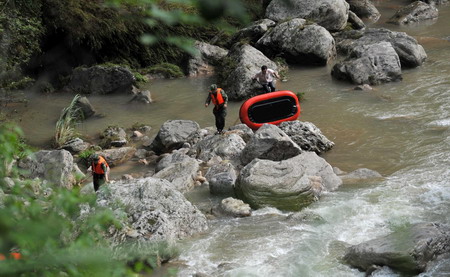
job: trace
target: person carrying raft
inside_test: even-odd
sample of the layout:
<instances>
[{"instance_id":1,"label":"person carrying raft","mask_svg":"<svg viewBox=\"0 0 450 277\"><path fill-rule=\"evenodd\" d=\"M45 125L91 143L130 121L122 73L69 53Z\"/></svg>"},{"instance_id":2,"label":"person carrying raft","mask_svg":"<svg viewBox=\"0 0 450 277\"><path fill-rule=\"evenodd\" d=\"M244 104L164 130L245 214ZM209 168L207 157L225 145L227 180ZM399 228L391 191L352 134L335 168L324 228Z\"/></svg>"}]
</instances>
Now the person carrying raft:
<instances>
[{"instance_id":1,"label":"person carrying raft","mask_svg":"<svg viewBox=\"0 0 450 277\"><path fill-rule=\"evenodd\" d=\"M263 65L260 72L255 75L252 79L253 82L257 80L262 86L264 90L264 93L274 92L276 89L274 85L274 78L280 79L280 78L277 72L271 69L268 69L266 65Z\"/></svg>"},{"instance_id":2,"label":"person carrying raft","mask_svg":"<svg viewBox=\"0 0 450 277\"><path fill-rule=\"evenodd\" d=\"M223 134L223 129L225 125L225 118L227 113L227 109L228 97L224 90L220 88L218 88L216 84L212 84L205 102L205 107L208 107L211 101L212 101L214 105L213 112L215 119L215 123L217 130L216 134Z\"/></svg>"}]
</instances>

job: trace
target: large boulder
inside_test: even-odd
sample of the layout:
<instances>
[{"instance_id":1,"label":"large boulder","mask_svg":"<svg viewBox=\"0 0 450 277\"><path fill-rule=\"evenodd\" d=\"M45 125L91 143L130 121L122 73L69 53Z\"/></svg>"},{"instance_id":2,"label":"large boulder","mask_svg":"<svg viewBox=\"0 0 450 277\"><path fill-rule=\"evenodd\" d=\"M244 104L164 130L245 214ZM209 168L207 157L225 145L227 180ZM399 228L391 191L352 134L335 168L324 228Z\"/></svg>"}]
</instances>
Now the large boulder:
<instances>
[{"instance_id":1,"label":"large boulder","mask_svg":"<svg viewBox=\"0 0 450 277\"><path fill-rule=\"evenodd\" d=\"M99 206L107 207L113 210L117 214L126 214L126 220L124 228L115 231L112 236L115 243L121 243L131 239L142 241L167 241L172 242L199 233L206 231L208 227L206 217L178 191L172 187L168 181L149 177L150 178L140 179L110 183L100 189L97 195L97 202Z\"/></svg>"},{"instance_id":2,"label":"large boulder","mask_svg":"<svg viewBox=\"0 0 450 277\"><path fill-rule=\"evenodd\" d=\"M116 92L124 92L128 93L132 91L132 86L136 79L129 69L119 66L105 66L97 65L88 68L80 67L74 69L71 79L67 88L78 93L87 94L108 94Z\"/></svg>"},{"instance_id":3,"label":"large boulder","mask_svg":"<svg viewBox=\"0 0 450 277\"><path fill-rule=\"evenodd\" d=\"M348 38L341 39L337 39L337 49L339 53L345 55L351 53L353 49L362 46L367 46L371 44L376 44L384 41L386 42L390 42L400 59L402 68L405 67L416 67L422 65L427 57L424 49L417 41L417 40L403 32L396 32L383 28L369 28L362 31L357 31ZM354 37L358 37L355 41Z\"/></svg>"},{"instance_id":4,"label":"large boulder","mask_svg":"<svg viewBox=\"0 0 450 277\"><path fill-rule=\"evenodd\" d=\"M281 23L266 33L257 42L257 48L264 52L267 56L273 56L280 55L285 58L288 63L326 65L328 61L336 56L335 42L332 36L325 28L315 24L307 24L305 19L297 18Z\"/></svg>"},{"instance_id":5,"label":"large boulder","mask_svg":"<svg viewBox=\"0 0 450 277\"><path fill-rule=\"evenodd\" d=\"M181 148L184 143L188 143L193 144L199 139L200 126L196 122L189 120L167 120L161 127L157 135L150 146L150 149L159 154Z\"/></svg>"},{"instance_id":6,"label":"large boulder","mask_svg":"<svg viewBox=\"0 0 450 277\"><path fill-rule=\"evenodd\" d=\"M345 61L335 64L331 73L333 77L343 80L347 80L355 84L367 84L374 85L388 82L397 81L402 79L400 61L399 57L392 46L390 42L382 42L374 44L357 46L353 49L349 57Z\"/></svg>"},{"instance_id":7,"label":"large boulder","mask_svg":"<svg viewBox=\"0 0 450 277\"><path fill-rule=\"evenodd\" d=\"M350 6L350 10L355 13L358 17L363 18L367 18L372 21L375 22L379 19L381 14L380 13L373 3L369 0L346 0L347 2Z\"/></svg>"},{"instance_id":8,"label":"large boulder","mask_svg":"<svg viewBox=\"0 0 450 277\"><path fill-rule=\"evenodd\" d=\"M269 124L263 124L255 133L251 140L246 145L241 154L241 160L244 165L249 163L255 158L272 160L273 161L279 161L288 159L298 155L302 152L301 148L285 133L275 125Z\"/></svg>"},{"instance_id":9,"label":"large boulder","mask_svg":"<svg viewBox=\"0 0 450 277\"><path fill-rule=\"evenodd\" d=\"M316 127L313 123L309 122L304 122L296 120L294 121L290 121L282 122L278 127L287 134L302 150L307 151L315 151L318 155L330 150L335 144L322 134L319 128Z\"/></svg>"},{"instance_id":10,"label":"large boulder","mask_svg":"<svg viewBox=\"0 0 450 277\"><path fill-rule=\"evenodd\" d=\"M387 22L399 25L404 25L418 23L423 21L437 19L439 14L438 10L434 5L430 5L425 3L421 1L415 1L409 5L398 10Z\"/></svg>"},{"instance_id":11,"label":"large boulder","mask_svg":"<svg viewBox=\"0 0 450 277\"><path fill-rule=\"evenodd\" d=\"M86 119L94 115L96 112L94 108L91 104L87 97L83 96L83 97L78 98L76 102L75 107L79 109L81 113L82 118L80 119L82 120Z\"/></svg>"},{"instance_id":12,"label":"large boulder","mask_svg":"<svg viewBox=\"0 0 450 277\"><path fill-rule=\"evenodd\" d=\"M79 138L75 138L66 142L61 148L66 150L74 154L87 150L89 148L90 144L86 142Z\"/></svg>"},{"instance_id":13,"label":"large boulder","mask_svg":"<svg viewBox=\"0 0 450 277\"><path fill-rule=\"evenodd\" d=\"M228 50L222 48L218 46L212 45L204 42L196 41L194 44L194 48L198 50L198 55L193 57L189 59L188 64L188 76L193 76L208 75L214 73L214 66L219 64L222 60L228 53Z\"/></svg>"},{"instance_id":14,"label":"large boulder","mask_svg":"<svg viewBox=\"0 0 450 277\"><path fill-rule=\"evenodd\" d=\"M76 182L84 177L84 175L79 169L73 159L71 153L65 150L41 150L30 155L21 160L18 165L18 166L25 171L22 172L23 176L29 179L37 178L41 178L61 187L72 188Z\"/></svg>"},{"instance_id":15,"label":"large boulder","mask_svg":"<svg viewBox=\"0 0 450 277\"><path fill-rule=\"evenodd\" d=\"M244 140L238 135L233 133L229 134L225 133L225 135L211 135L206 137L197 143L196 148L197 158L205 162L217 156L224 160L229 160L232 164L236 165L240 165L240 157L241 153L245 146Z\"/></svg>"},{"instance_id":16,"label":"large boulder","mask_svg":"<svg viewBox=\"0 0 450 277\"><path fill-rule=\"evenodd\" d=\"M334 190L341 185L342 181L333 171L332 167L323 159L319 157L313 152L305 152L290 159L277 162L273 161L256 159L244 167L241 171L236 184L236 192L239 197L256 209L269 206L284 210L290 210L295 211L300 210L319 198L323 191L330 191Z\"/></svg>"},{"instance_id":17,"label":"large boulder","mask_svg":"<svg viewBox=\"0 0 450 277\"><path fill-rule=\"evenodd\" d=\"M223 76L223 80L220 80L230 100L241 100L261 92L261 85L258 84L252 81L252 77L257 73L261 71L261 66L265 65L269 68L277 71L278 69L277 65L268 58L260 51L253 47L247 44L241 45L242 44L237 44L232 47L225 59L226 62L223 64L221 76Z\"/></svg>"},{"instance_id":18,"label":"large boulder","mask_svg":"<svg viewBox=\"0 0 450 277\"><path fill-rule=\"evenodd\" d=\"M109 126L104 130L100 136L101 140L100 145L103 148L117 147L121 147L127 144L128 142L127 135L124 129L120 127L114 126Z\"/></svg>"},{"instance_id":19,"label":"large boulder","mask_svg":"<svg viewBox=\"0 0 450 277\"><path fill-rule=\"evenodd\" d=\"M181 192L186 192L193 188L195 184L197 173L199 170L199 164L197 160L186 155L182 154L174 154L163 158L158 164L158 172L152 177L157 178L165 179L170 181L172 186ZM161 170L161 163L166 165Z\"/></svg>"},{"instance_id":20,"label":"large boulder","mask_svg":"<svg viewBox=\"0 0 450 277\"><path fill-rule=\"evenodd\" d=\"M303 18L315 22L330 31L338 31L343 29L347 23L349 7L348 3L343 0L294 0L290 1L282 0L272 0L266 10L266 17L275 21L283 21L294 18Z\"/></svg>"},{"instance_id":21,"label":"large boulder","mask_svg":"<svg viewBox=\"0 0 450 277\"><path fill-rule=\"evenodd\" d=\"M344 261L353 266L365 271L369 270L374 266L387 266L406 276L416 275L425 270L428 263L439 258L442 254L450 254L450 227L436 223L418 223L403 228L385 236L378 238L350 247L347 251L344 257Z\"/></svg>"}]
</instances>

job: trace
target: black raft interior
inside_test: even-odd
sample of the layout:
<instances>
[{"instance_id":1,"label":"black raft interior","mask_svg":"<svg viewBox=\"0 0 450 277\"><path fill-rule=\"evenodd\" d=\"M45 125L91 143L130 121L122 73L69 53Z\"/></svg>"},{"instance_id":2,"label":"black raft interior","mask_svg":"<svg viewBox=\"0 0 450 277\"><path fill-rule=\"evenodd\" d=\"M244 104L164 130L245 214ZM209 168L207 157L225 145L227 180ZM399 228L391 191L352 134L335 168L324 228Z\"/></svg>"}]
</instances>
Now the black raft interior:
<instances>
[{"instance_id":1,"label":"black raft interior","mask_svg":"<svg viewBox=\"0 0 450 277\"><path fill-rule=\"evenodd\" d=\"M284 119L288 118L296 114L298 110L295 99L289 96L280 96L282 97L273 98L257 102L249 107L248 112L248 116L251 121L255 123L266 123Z\"/></svg>"}]
</instances>

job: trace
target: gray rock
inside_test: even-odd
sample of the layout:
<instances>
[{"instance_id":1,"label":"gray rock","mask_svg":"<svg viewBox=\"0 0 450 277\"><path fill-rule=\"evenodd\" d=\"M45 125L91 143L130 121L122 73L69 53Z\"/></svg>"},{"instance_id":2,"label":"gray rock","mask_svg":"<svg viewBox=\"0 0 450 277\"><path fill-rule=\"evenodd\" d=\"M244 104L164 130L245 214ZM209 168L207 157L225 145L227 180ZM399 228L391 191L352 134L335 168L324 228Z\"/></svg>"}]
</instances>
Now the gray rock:
<instances>
[{"instance_id":1,"label":"gray rock","mask_svg":"<svg viewBox=\"0 0 450 277\"><path fill-rule=\"evenodd\" d=\"M304 122L296 120L292 121L282 122L278 127L287 134L302 150L307 151L313 151L319 154L323 153L330 150L335 144L323 135L319 128L316 127L313 123L309 122Z\"/></svg>"},{"instance_id":2,"label":"gray rock","mask_svg":"<svg viewBox=\"0 0 450 277\"><path fill-rule=\"evenodd\" d=\"M83 140L79 138L75 138L71 140L70 140L64 144L61 148L66 150L74 154L84 151L90 146L90 144L83 141Z\"/></svg>"},{"instance_id":3,"label":"gray rock","mask_svg":"<svg viewBox=\"0 0 450 277\"><path fill-rule=\"evenodd\" d=\"M196 182L197 173L199 170L199 164L196 159L191 158L186 156L177 161L174 155L170 156L174 161L167 166L161 169L152 177L157 178L165 179L171 182L172 186L181 192L186 192L193 188Z\"/></svg>"},{"instance_id":4,"label":"gray rock","mask_svg":"<svg viewBox=\"0 0 450 277\"><path fill-rule=\"evenodd\" d=\"M363 18L367 18L373 22L375 22L379 20L381 14L380 13L373 3L369 0L346 0L347 2L350 6L350 10L355 13L358 17Z\"/></svg>"},{"instance_id":5,"label":"gray rock","mask_svg":"<svg viewBox=\"0 0 450 277\"><path fill-rule=\"evenodd\" d=\"M293 1L277 0L272 0L266 10L266 17L275 21L282 21L294 18L304 18L313 21L331 31L337 31L341 30L345 27L348 17L349 5L343 0L297 0Z\"/></svg>"},{"instance_id":6,"label":"gray rock","mask_svg":"<svg viewBox=\"0 0 450 277\"><path fill-rule=\"evenodd\" d=\"M194 77L192 76L209 75L214 73L214 66L219 64L228 53L228 50L222 48L214 45L209 44L204 42L196 41L194 46L198 51L200 55L190 58L188 62L188 76Z\"/></svg>"},{"instance_id":7,"label":"gray rock","mask_svg":"<svg viewBox=\"0 0 450 277\"><path fill-rule=\"evenodd\" d=\"M197 158L205 162L207 162L216 156L220 157L224 160L229 160L232 164L236 165L240 165L240 157L241 153L245 146L245 143L241 137L234 133L229 134L225 133L224 135L210 135L198 142L196 146Z\"/></svg>"},{"instance_id":8,"label":"gray rock","mask_svg":"<svg viewBox=\"0 0 450 277\"><path fill-rule=\"evenodd\" d=\"M349 15L348 22L351 23L353 28L358 30L361 29L365 28L365 24L364 23L356 14L351 11L350 10Z\"/></svg>"},{"instance_id":9,"label":"gray rock","mask_svg":"<svg viewBox=\"0 0 450 277\"><path fill-rule=\"evenodd\" d=\"M116 230L112 235L113 241L118 244L128 240L129 236L127 234L133 233L134 240L143 241L167 241L172 242L208 230L207 222L205 217L195 206L188 202L180 192L174 189L168 181L149 177L149 178L111 183L100 190L97 196L97 201L98 205L111 208L116 214L124 214L126 217L126 226L120 230Z\"/></svg>"},{"instance_id":10,"label":"gray rock","mask_svg":"<svg viewBox=\"0 0 450 277\"><path fill-rule=\"evenodd\" d=\"M122 147L120 148L116 148L104 150L96 152L98 154L104 157L108 163L110 167L112 167L123 163L131 159L134 155L136 151L136 148L132 147Z\"/></svg>"},{"instance_id":11,"label":"gray rock","mask_svg":"<svg viewBox=\"0 0 450 277\"><path fill-rule=\"evenodd\" d=\"M307 24L305 19L296 18L291 20L281 23L266 33L257 42L256 46L269 56L276 56L281 54L289 63L326 65L329 61L336 56L335 41L329 32L324 28L315 24Z\"/></svg>"},{"instance_id":12,"label":"gray rock","mask_svg":"<svg viewBox=\"0 0 450 277\"><path fill-rule=\"evenodd\" d=\"M236 171L231 163L226 162L222 162L211 166L207 171L205 177L208 181L211 194L220 195L234 195L234 188L237 177Z\"/></svg>"},{"instance_id":13,"label":"gray rock","mask_svg":"<svg viewBox=\"0 0 450 277\"><path fill-rule=\"evenodd\" d=\"M235 33L231 39L230 44L230 46L236 43L241 41L245 41L253 43L256 43L270 28L275 27L276 23L272 20L268 19L262 19L252 23L248 26L242 29Z\"/></svg>"},{"instance_id":14,"label":"gray rock","mask_svg":"<svg viewBox=\"0 0 450 277\"><path fill-rule=\"evenodd\" d=\"M231 126L228 130L239 135L244 141L246 143L252 138L254 134L253 130L246 125L244 124L239 124L237 125Z\"/></svg>"},{"instance_id":15,"label":"gray rock","mask_svg":"<svg viewBox=\"0 0 450 277\"><path fill-rule=\"evenodd\" d=\"M23 175L27 178L31 179L36 177L49 181L57 186L71 188L75 184L77 179L82 179L84 176L74 162L71 153L65 150L41 150L30 155L21 160L18 165L22 169L24 169Z\"/></svg>"},{"instance_id":16,"label":"gray rock","mask_svg":"<svg viewBox=\"0 0 450 277\"><path fill-rule=\"evenodd\" d=\"M355 47L352 51L349 58L342 62L336 64L332 70L332 76L341 80L347 80L355 84L367 84L374 85L388 82L397 81L402 79L400 61L399 57L392 46L390 42L380 42L375 44L365 45Z\"/></svg>"},{"instance_id":17,"label":"gray rock","mask_svg":"<svg viewBox=\"0 0 450 277\"><path fill-rule=\"evenodd\" d=\"M222 200L220 204L221 209L225 214L230 215L234 217L245 217L250 216L252 211L250 206L242 201L242 200L231 198L233 197L229 197L227 198Z\"/></svg>"},{"instance_id":18,"label":"gray rock","mask_svg":"<svg viewBox=\"0 0 450 277\"><path fill-rule=\"evenodd\" d=\"M114 66L110 67L97 65L92 67L87 68L81 67L74 69L70 82L67 88L73 91L84 94L108 94L116 92L124 92L129 93L132 89L132 85L135 81L135 78L129 69L118 66Z\"/></svg>"},{"instance_id":19,"label":"gray rock","mask_svg":"<svg viewBox=\"0 0 450 277\"><path fill-rule=\"evenodd\" d=\"M263 124L255 133L253 137L246 145L241 154L241 160L244 165L248 164L255 158L272 160L275 161L279 161L291 158L300 154L302 150L288 135L275 125L269 124Z\"/></svg>"},{"instance_id":20,"label":"gray rock","mask_svg":"<svg viewBox=\"0 0 450 277\"><path fill-rule=\"evenodd\" d=\"M236 183L236 192L239 198L250 204L255 209L269 206L284 210L297 211L307 206L318 199L324 190L329 191L334 190L341 185L342 181L333 171L330 165L323 159L319 157L313 152L305 152L290 159L277 162L273 161L256 159L242 169L239 177Z\"/></svg>"},{"instance_id":21,"label":"gray rock","mask_svg":"<svg viewBox=\"0 0 450 277\"><path fill-rule=\"evenodd\" d=\"M200 127L196 122L189 120L167 120L161 127L157 135L151 144L150 147L155 153L160 154L166 152L171 152L172 150L181 148L185 142L191 143L192 145L196 143L200 137L199 133Z\"/></svg>"},{"instance_id":22,"label":"gray rock","mask_svg":"<svg viewBox=\"0 0 450 277\"><path fill-rule=\"evenodd\" d=\"M341 176L339 177L344 181L355 180L359 180L376 179L384 177L379 173L373 170L365 168L360 168L349 173Z\"/></svg>"},{"instance_id":23,"label":"gray rock","mask_svg":"<svg viewBox=\"0 0 450 277\"><path fill-rule=\"evenodd\" d=\"M425 3L421 1L415 1L409 5L398 10L387 22L399 25L404 25L422 22L423 21L437 19L439 14L438 10L434 5L430 5Z\"/></svg>"},{"instance_id":24,"label":"gray rock","mask_svg":"<svg viewBox=\"0 0 450 277\"><path fill-rule=\"evenodd\" d=\"M86 119L94 115L96 112L94 108L86 97L82 96L84 97L81 97L77 100L76 105L80 110L82 114L82 119Z\"/></svg>"},{"instance_id":25,"label":"gray rock","mask_svg":"<svg viewBox=\"0 0 450 277\"><path fill-rule=\"evenodd\" d=\"M116 147L121 147L127 144L128 143L127 136L127 135L124 129L120 127L110 126L108 128L104 130L100 137L102 140L99 145L103 148L109 148L113 146Z\"/></svg>"},{"instance_id":26,"label":"gray rock","mask_svg":"<svg viewBox=\"0 0 450 277\"><path fill-rule=\"evenodd\" d=\"M377 44L381 42L390 42L400 59L402 67L416 67L422 65L427 57L424 49L417 41L417 40L403 32L394 32L384 28L367 28L363 31L357 31L353 32L350 38L337 39L337 48L339 53L343 55L348 55L355 48L363 46L367 46L373 44Z\"/></svg>"},{"instance_id":27,"label":"gray rock","mask_svg":"<svg viewBox=\"0 0 450 277\"><path fill-rule=\"evenodd\" d=\"M129 102L133 102L134 101L143 103L148 104L152 103L153 101L151 96L151 92L148 90L144 90L144 91L136 89L133 88L133 96L129 101Z\"/></svg>"},{"instance_id":28,"label":"gray rock","mask_svg":"<svg viewBox=\"0 0 450 277\"><path fill-rule=\"evenodd\" d=\"M223 65L222 69L222 75L225 76L224 80L220 80L230 100L242 100L258 93L262 90L260 85L255 82L252 82L252 77L257 73L261 71L261 66L264 65L276 71L278 70L278 66L263 54L262 52L251 46L246 44L242 45L236 43L229 52L226 58L228 62Z\"/></svg>"},{"instance_id":29,"label":"gray rock","mask_svg":"<svg viewBox=\"0 0 450 277\"><path fill-rule=\"evenodd\" d=\"M353 266L365 271L369 269L374 265L381 266L387 266L402 274L409 275L416 275L425 270L428 263L439 258L439 256L450 252L450 227L436 223L418 223L403 228L383 237L378 238L350 247L344 257L344 261Z\"/></svg>"}]
</instances>

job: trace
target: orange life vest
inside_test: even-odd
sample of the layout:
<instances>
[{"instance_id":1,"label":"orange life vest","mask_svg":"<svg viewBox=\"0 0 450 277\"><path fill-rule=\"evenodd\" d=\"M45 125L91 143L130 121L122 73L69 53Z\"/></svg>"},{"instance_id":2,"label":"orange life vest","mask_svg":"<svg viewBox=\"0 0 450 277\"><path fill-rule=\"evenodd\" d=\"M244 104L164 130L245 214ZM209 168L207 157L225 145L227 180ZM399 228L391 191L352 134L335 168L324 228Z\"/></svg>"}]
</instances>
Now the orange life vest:
<instances>
[{"instance_id":1,"label":"orange life vest","mask_svg":"<svg viewBox=\"0 0 450 277\"><path fill-rule=\"evenodd\" d=\"M215 96L213 92L211 92L211 99L214 105L218 106L223 104L225 102L224 100L221 92L222 90L221 88L217 88Z\"/></svg>"},{"instance_id":2,"label":"orange life vest","mask_svg":"<svg viewBox=\"0 0 450 277\"><path fill-rule=\"evenodd\" d=\"M99 161L96 163L92 163L92 169L94 173L99 174L105 174L104 170L102 168L102 164L105 164L106 167L108 167L108 164L105 159L101 156L99 156Z\"/></svg>"}]
</instances>

